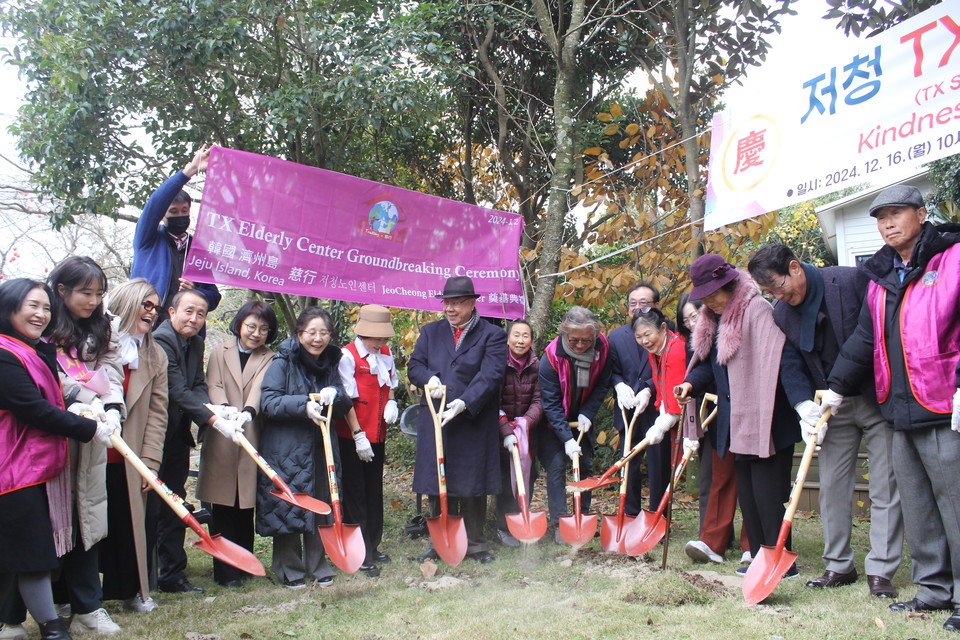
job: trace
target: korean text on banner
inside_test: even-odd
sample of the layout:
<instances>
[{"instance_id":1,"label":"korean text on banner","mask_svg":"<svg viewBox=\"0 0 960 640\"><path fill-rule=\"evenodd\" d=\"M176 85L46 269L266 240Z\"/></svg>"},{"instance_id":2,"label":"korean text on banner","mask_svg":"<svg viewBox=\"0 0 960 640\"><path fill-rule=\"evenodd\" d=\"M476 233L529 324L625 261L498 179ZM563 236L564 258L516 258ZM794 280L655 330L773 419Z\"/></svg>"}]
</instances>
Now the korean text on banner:
<instances>
[{"instance_id":1,"label":"korean text on banner","mask_svg":"<svg viewBox=\"0 0 960 640\"><path fill-rule=\"evenodd\" d=\"M830 61L813 67L800 63L782 72L794 78L787 91L765 91L761 85L748 102L714 115L704 228L711 229L865 182L879 184L896 179L905 169L960 152L960 0L947 0L871 38L845 40L843 46L830 48Z\"/></svg>"},{"instance_id":2,"label":"korean text on banner","mask_svg":"<svg viewBox=\"0 0 960 640\"><path fill-rule=\"evenodd\" d=\"M481 314L496 317L523 317L525 310L518 260L522 216L483 208L256 154L216 147L212 149L196 229L184 270L185 279L275 292L427 310L441 309L437 299L448 276L470 276L480 297L476 306Z\"/></svg>"}]
</instances>

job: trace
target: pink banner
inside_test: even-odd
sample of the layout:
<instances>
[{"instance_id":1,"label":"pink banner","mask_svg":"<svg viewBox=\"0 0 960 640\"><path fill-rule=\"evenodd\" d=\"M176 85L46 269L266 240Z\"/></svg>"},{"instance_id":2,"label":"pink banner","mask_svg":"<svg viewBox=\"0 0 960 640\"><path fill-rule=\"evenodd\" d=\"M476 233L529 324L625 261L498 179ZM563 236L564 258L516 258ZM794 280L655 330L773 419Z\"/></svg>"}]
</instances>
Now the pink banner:
<instances>
[{"instance_id":1,"label":"pink banner","mask_svg":"<svg viewBox=\"0 0 960 640\"><path fill-rule=\"evenodd\" d=\"M406 308L440 311L441 305L436 297L448 276L470 276L480 297L476 308L483 315L513 319L524 316L526 307L519 272L519 247L523 223L520 215L479 207L256 154L216 147L212 149L195 233L183 275L189 280L269 291Z\"/></svg>"}]
</instances>

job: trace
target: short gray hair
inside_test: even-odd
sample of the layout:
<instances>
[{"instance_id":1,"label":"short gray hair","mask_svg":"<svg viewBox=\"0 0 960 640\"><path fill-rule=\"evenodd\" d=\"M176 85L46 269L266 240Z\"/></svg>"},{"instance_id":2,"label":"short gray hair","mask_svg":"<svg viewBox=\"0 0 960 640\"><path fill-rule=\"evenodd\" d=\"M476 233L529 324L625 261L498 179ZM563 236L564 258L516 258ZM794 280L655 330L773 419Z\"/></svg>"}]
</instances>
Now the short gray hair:
<instances>
[{"instance_id":1,"label":"short gray hair","mask_svg":"<svg viewBox=\"0 0 960 640\"><path fill-rule=\"evenodd\" d=\"M591 328L598 336L601 332L601 325L596 315L589 310L581 306L572 306L565 314L559 326L559 334L568 335L570 331Z\"/></svg>"}]
</instances>

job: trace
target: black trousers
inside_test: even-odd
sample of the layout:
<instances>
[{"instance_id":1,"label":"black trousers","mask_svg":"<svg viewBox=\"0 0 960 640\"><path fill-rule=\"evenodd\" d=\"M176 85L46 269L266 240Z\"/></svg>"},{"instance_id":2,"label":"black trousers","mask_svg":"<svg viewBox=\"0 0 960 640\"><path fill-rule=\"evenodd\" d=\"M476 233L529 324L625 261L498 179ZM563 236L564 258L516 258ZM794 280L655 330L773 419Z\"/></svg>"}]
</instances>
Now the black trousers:
<instances>
[{"instance_id":1,"label":"black trousers","mask_svg":"<svg viewBox=\"0 0 960 640\"><path fill-rule=\"evenodd\" d=\"M209 528L211 534L220 534L225 538L252 552L254 541L254 508L240 508L237 504L230 506L213 503L211 507L212 518ZM219 585L232 580L242 580L253 576L249 573L214 558L213 563L213 570L214 578Z\"/></svg>"},{"instance_id":2,"label":"black trousers","mask_svg":"<svg viewBox=\"0 0 960 640\"><path fill-rule=\"evenodd\" d=\"M671 452L672 450L671 437L676 431L671 429L660 443L647 446L645 450L637 455L628 463L629 471L625 514L633 516L638 515L642 508L643 461L645 455L649 493L647 508L653 511L657 509L664 494L669 485L672 468ZM641 429L635 426L632 445L638 443L645 435Z\"/></svg>"},{"instance_id":3,"label":"black trousers","mask_svg":"<svg viewBox=\"0 0 960 640\"><path fill-rule=\"evenodd\" d=\"M385 453L385 443L371 443L374 455L372 461L364 462L359 459L353 439L340 437L339 444L342 478L341 483L341 498L345 522L359 525L366 547L365 564L373 564L383 536L384 520L383 476Z\"/></svg>"},{"instance_id":4,"label":"black trousers","mask_svg":"<svg viewBox=\"0 0 960 640\"><path fill-rule=\"evenodd\" d=\"M186 578L185 573L187 558L184 548L185 532L185 523L163 501L156 493L152 492L148 498L148 512L154 513L156 524L156 541L158 556L158 574L157 581L160 586L174 584ZM175 437L165 441L163 457L158 476L173 492L182 497L185 495L185 484L189 469L190 445Z\"/></svg>"},{"instance_id":5,"label":"black trousers","mask_svg":"<svg viewBox=\"0 0 960 640\"><path fill-rule=\"evenodd\" d=\"M756 557L762 545L775 546L785 511L784 503L789 499L791 474L793 459L793 445L776 452L773 456L762 460L758 458L735 462L738 499L752 554ZM786 549L791 549L791 539L789 536L786 543Z\"/></svg>"},{"instance_id":6,"label":"black trousers","mask_svg":"<svg viewBox=\"0 0 960 640\"><path fill-rule=\"evenodd\" d=\"M487 496L467 497L447 497L449 515L462 515L468 541L467 553L471 554L487 550L488 546L483 531L487 508ZM428 497L432 517L440 514L440 505L439 496L432 495ZM429 546L433 546L431 541Z\"/></svg>"},{"instance_id":7,"label":"black trousers","mask_svg":"<svg viewBox=\"0 0 960 640\"><path fill-rule=\"evenodd\" d=\"M108 600L124 600L132 598L140 592L138 568L125 469L125 463L107 463L106 484L108 500L108 535L104 540L100 550L100 570L103 575L103 599Z\"/></svg>"}]
</instances>

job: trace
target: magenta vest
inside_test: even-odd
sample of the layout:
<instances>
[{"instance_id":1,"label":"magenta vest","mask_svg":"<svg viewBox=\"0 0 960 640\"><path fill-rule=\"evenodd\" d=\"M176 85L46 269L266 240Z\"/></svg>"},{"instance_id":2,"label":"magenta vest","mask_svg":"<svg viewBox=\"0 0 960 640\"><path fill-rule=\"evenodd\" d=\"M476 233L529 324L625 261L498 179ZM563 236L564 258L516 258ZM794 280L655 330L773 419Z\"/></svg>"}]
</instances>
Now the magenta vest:
<instances>
[{"instance_id":1,"label":"magenta vest","mask_svg":"<svg viewBox=\"0 0 960 640\"><path fill-rule=\"evenodd\" d=\"M901 304L898 317L906 372L912 394L920 405L934 413L948 414L952 413L952 398L956 389L956 369L960 352L960 244L956 244L931 258L922 276L908 284ZM874 373L878 401L883 404L888 398L891 385L891 375L885 331L886 290L872 280L869 285L867 298L874 328Z\"/></svg>"},{"instance_id":2,"label":"magenta vest","mask_svg":"<svg viewBox=\"0 0 960 640\"><path fill-rule=\"evenodd\" d=\"M52 434L24 423L8 411L0 411L0 494L51 480L61 473L67 459L67 439L63 436ZM45 399L58 408L64 408L60 383L44 362L30 346L12 337L0 334L0 348L12 353L23 365Z\"/></svg>"},{"instance_id":3,"label":"magenta vest","mask_svg":"<svg viewBox=\"0 0 960 640\"><path fill-rule=\"evenodd\" d=\"M559 380L562 404L565 416L569 414L571 403L570 364L567 359L557 355L556 350L561 337L557 336L546 348L545 354L552 367L557 371ZM585 402L592 392L602 370L605 365L609 351L609 346L606 338L603 334L599 334L599 346L595 349L594 360L590 368L589 383L587 387L581 390L581 405Z\"/></svg>"}]
</instances>

